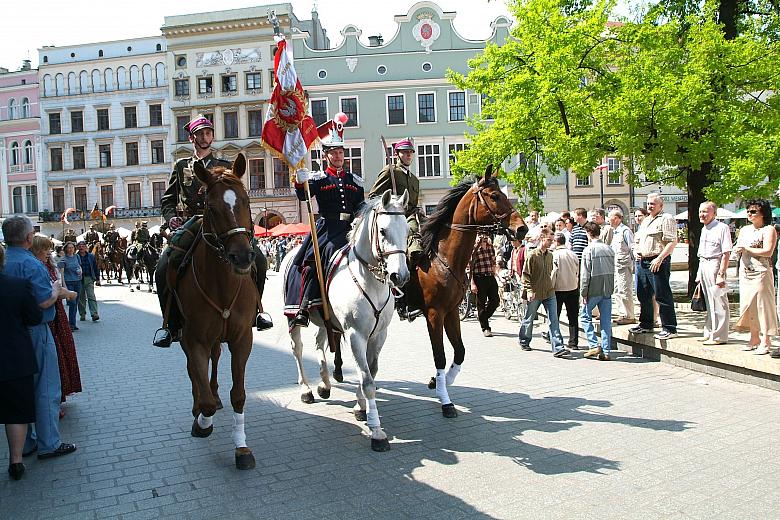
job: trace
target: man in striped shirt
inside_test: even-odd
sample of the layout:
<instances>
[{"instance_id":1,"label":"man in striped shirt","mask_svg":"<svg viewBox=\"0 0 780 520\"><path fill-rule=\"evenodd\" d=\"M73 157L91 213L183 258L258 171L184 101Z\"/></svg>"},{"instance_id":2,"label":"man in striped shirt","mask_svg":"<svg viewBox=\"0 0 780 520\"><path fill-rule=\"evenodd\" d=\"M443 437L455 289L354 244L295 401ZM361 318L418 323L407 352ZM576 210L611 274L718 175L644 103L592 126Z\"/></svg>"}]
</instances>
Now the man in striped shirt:
<instances>
[{"instance_id":1,"label":"man in striped shirt","mask_svg":"<svg viewBox=\"0 0 780 520\"><path fill-rule=\"evenodd\" d=\"M479 234L471 259L470 267L472 275L471 289L477 296L477 311L480 324L485 337L492 337L489 320L499 306L498 287L495 277L496 254L489 235Z\"/></svg>"},{"instance_id":2,"label":"man in striped shirt","mask_svg":"<svg viewBox=\"0 0 780 520\"><path fill-rule=\"evenodd\" d=\"M587 234L583 227L587 220L587 211L583 208L576 208L574 211L575 224L571 232L570 241L570 246L572 250L577 256L581 262L583 252L589 242Z\"/></svg>"}]
</instances>

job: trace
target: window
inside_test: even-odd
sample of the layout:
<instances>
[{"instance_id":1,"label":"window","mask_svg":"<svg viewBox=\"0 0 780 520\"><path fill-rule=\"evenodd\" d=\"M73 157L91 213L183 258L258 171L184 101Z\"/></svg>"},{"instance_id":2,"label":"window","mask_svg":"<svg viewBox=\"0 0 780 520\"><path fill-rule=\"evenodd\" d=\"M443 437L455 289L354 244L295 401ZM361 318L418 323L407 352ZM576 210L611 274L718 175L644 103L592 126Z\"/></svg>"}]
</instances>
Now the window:
<instances>
[{"instance_id":1,"label":"window","mask_svg":"<svg viewBox=\"0 0 780 520\"><path fill-rule=\"evenodd\" d=\"M251 110L247 112L248 124L248 136L261 136L262 132L263 121L262 112L259 110Z\"/></svg>"},{"instance_id":2,"label":"window","mask_svg":"<svg viewBox=\"0 0 780 520\"><path fill-rule=\"evenodd\" d=\"M221 76L221 81L222 93L237 93L237 78L235 74L230 75L225 75Z\"/></svg>"},{"instance_id":3,"label":"window","mask_svg":"<svg viewBox=\"0 0 780 520\"><path fill-rule=\"evenodd\" d=\"M387 98L387 108L388 124L398 124L402 125L405 124L405 110L404 95L389 95Z\"/></svg>"},{"instance_id":4,"label":"window","mask_svg":"<svg viewBox=\"0 0 780 520\"><path fill-rule=\"evenodd\" d=\"M187 142L189 134L186 127L189 121L189 116L177 116L176 120L177 142Z\"/></svg>"},{"instance_id":5,"label":"window","mask_svg":"<svg viewBox=\"0 0 780 520\"><path fill-rule=\"evenodd\" d=\"M430 72L432 69L432 64L429 62L424 62L421 67L424 72Z\"/></svg>"},{"instance_id":6,"label":"window","mask_svg":"<svg viewBox=\"0 0 780 520\"><path fill-rule=\"evenodd\" d=\"M290 179L289 170L283 162L276 158L273 159L274 173L274 188L290 188Z\"/></svg>"},{"instance_id":7,"label":"window","mask_svg":"<svg viewBox=\"0 0 780 520\"><path fill-rule=\"evenodd\" d=\"M252 72L250 73L246 73L246 90L258 90L262 89L261 73L257 72Z\"/></svg>"},{"instance_id":8,"label":"window","mask_svg":"<svg viewBox=\"0 0 780 520\"><path fill-rule=\"evenodd\" d=\"M64 212L65 207L64 202L64 188L52 188L52 209L55 213L59 213Z\"/></svg>"},{"instance_id":9,"label":"window","mask_svg":"<svg viewBox=\"0 0 780 520\"><path fill-rule=\"evenodd\" d=\"M362 148L345 148L345 157L344 168L348 171L354 174L361 175L362 177Z\"/></svg>"},{"instance_id":10,"label":"window","mask_svg":"<svg viewBox=\"0 0 780 520\"><path fill-rule=\"evenodd\" d=\"M149 117L151 126L163 126L162 105L158 104L149 105Z\"/></svg>"},{"instance_id":11,"label":"window","mask_svg":"<svg viewBox=\"0 0 780 520\"><path fill-rule=\"evenodd\" d=\"M111 165L111 144L100 144L99 147L99 165L101 168L110 167ZM136 160L135 164L137 164L137 156L135 160ZM137 143L136 145L136 151L137 149Z\"/></svg>"},{"instance_id":12,"label":"window","mask_svg":"<svg viewBox=\"0 0 780 520\"><path fill-rule=\"evenodd\" d=\"M8 103L8 116L10 120L17 119L18 117L16 101L14 99L10 99Z\"/></svg>"},{"instance_id":13,"label":"window","mask_svg":"<svg viewBox=\"0 0 780 520\"><path fill-rule=\"evenodd\" d=\"M436 204L425 204L424 209L425 215L429 216L432 215L435 210L436 210L437 206Z\"/></svg>"},{"instance_id":14,"label":"window","mask_svg":"<svg viewBox=\"0 0 780 520\"><path fill-rule=\"evenodd\" d=\"M317 74L318 78L321 79L325 79L327 76L327 71L323 69L320 69Z\"/></svg>"},{"instance_id":15,"label":"window","mask_svg":"<svg viewBox=\"0 0 780 520\"><path fill-rule=\"evenodd\" d=\"M484 120L492 120L494 119L493 115L490 110L490 107L493 103L493 99L488 97L486 94L480 94L480 111L481 115Z\"/></svg>"},{"instance_id":16,"label":"window","mask_svg":"<svg viewBox=\"0 0 780 520\"><path fill-rule=\"evenodd\" d=\"M585 178L583 178L578 175L576 178L576 186L584 187L587 186L591 186L592 184L591 179L591 175L589 175Z\"/></svg>"},{"instance_id":17,"label":"window","mask_svg":"<svg viewBox=\"0 0 780 520\"><path fill-rule=\"evenodd\" d=\"M25 97L25 98L22 99L21 106L21 118L29 118L31 117L31 113L30 108L29 99ZM22 80L22 84L25 84L25 80Z\"/></svg>"},{"instance_id":18,"label":"window","mask_svg":"<svg viewBox=\"0 0 780 520\"><path fill-rule=\"evenodd\" d=\"M237 112L226 112L223 114L224 124L224 138L238 138L238 116Z\"/></svg>"},{"instance_id":19,"label":"window","mask_svg":"<svg viewBox=\"0 0 780 520\"><path fill-rule=\"evenodd\" d=\"M186 67L187 63L187 61L186 56L182 55L177 55L175 58L175 64L176 68L182 68Z\"/></svg>"},{"instance_id":20,"label":"window","mask_svg":"<svg viewBox=\"0 0 780 520\"><path fill-rule=\"evenodd\" d=\"M29 185L25 187L25 191L26 213L38 213L37 185Z\"/></svg>"},{"instance_id":21,"label":"window","mask_svg":"<svg viewBox=\"0 0 780 520\"><path fill-rule=\"evenodd\" d=\"M436 144L432 145L417 145L418 165L418 175L420 178L427 177L436 177L441 176L440 151L440 146Z\"/></svg>"},{"instance_id":22,"label":"window","mask_svg":"<svg viewBox=\"0 0 780 520\"><path fill-rule=\"evenodd\" d=\"M104 209L114 205L113 189L113 185L100 185L100 192L102 208Z\"/></svg>"},{"instance_id":23,"label":"window","mask_svg":"<svg viewBox=\"0 0 780 520\"><path fill-rule=\"evenodd\" d=\"M204 117L208 119L213 125L214 122L214 114L212 113L203 113Z\"/></svg>"},{"instance_id":24,"label":"window","mask_svg":"<svg viewBox=\"0 0 780 520\"><path fill-rule=\"evenodd\" d=\"M616 158L611 157L607 159L608 173L608 185L622 185L622 169L620 160Z\"/></svg>"},{"instance_id":25,"label":"window","mask_svg":"<svg viewBox=\"0 0 780 520\"><path fill-rule=\"evenodd\" d=\"M381 65L377 67L377 73L380 75L385 75L387 71L387 67L385 65Z\"/></svg>"},{"instance_id":26,"label":"window","mask_svg":"<svg viewBox=\"0 0 780 520\"><path fill-rule=\"evenodd\" d=\"M24 144L24 164L33 164L33 146L31 141L27 140Z\"/></svg>"},{"instance_id":27,"label":"window","mask_svg":"<svg viewBox=\"0 0 780 520\"><path fill-rule=\"evenodd\" d=\"M161 164L165 162L163 148L163 140L152 140L151 143L151 162L154 164Z\"/></svg>"},{"instance_id":28,"label":"window","mask_svg":"<svg viewBox=\"0 0 780 520\"><path fill-rule=\"evenodd\" d=\"M423 94L418 94L418 123L430 123L436 121L435 104L435 93L425 93Z\"/></svg>"},{"instance_id":29,"label":"window","mask_svg":"<svg viewBox=\"0 0 780 520\"><path fill-rule=\"evenodd\" d=\"M79 210L83 211L87 211L87 187L74 187L74 207Z\"/></svg>"},{"instance_id":30,"label":"window","mask_svg":"<svg viewBox=\"0 0 780 520\"><path fill-rule=\"evenodd\" d=\"M137 118L136 107L132 106L125 106L124 109L125 128L137 128Z\"/></svg>"},{"instance_id":31,"label":"window","mask_svg":"<svg viewBox=\"0 0 780 520\"><path fill-rule=\"evenodd\" d=\"M137 142L128 142L125 144L126 154L126 165L130 166L139 165L139 150ZM103 167L102 160L102 149L101 152L101 167ZM101 145L101 150L103 146L110 146L108 145ZM110 162L110 155L109 160Z\"/></svg>"},{"instance_id":32,"label":"window","mask_svg":"<svg viewBox=\"0 0 780 520\"><path fill-rule=\"evenodd\" d=\"M22 187L18 186L13 188L12 194L13 204L13 212L17 214L23 213L23 206Z\"/></svg>"},{"instance_id":33,"label":"window","mask_svg":"<svg viewBox=\"0 0 780 520\"><path fill-rule=\"evenodd\" d=\"M392 146L388 146L385 150L385 166L390 165L395 163L394 152L394 150Z\"/></svg>"},{"instance_id":34,"label":"window","mask_svg":"<svg viewBox=\"0 0 780 520\"><path fill-rule=\"evenodd\" d=\"M310 109L311 115L314 120L315 124L318 126L328 121L327 99L318 99L316 100L311 100Z\"/></svg>"},{"instance_id":35,"label":"window","mask_svg":"<svg viewBox=\"0 0 780 520\"><path fill-rule=\"evenodd\" d=\"M141 187L140 183L130 183L127 185L128 201L128 208L132 208L134 209L141 208Z\"/></svg>"},{"instance_id":36,"label":"window","mask_svg":"<svg viewBox=\"0 0 780 520\"><path fill-rule=\"evenodd\" d=\"M107 108L102 109L97 109L97 116L98 130L109 130L109 112Z\"/></svg>"},{"instance_id":37,"label":"window","mask_svg":"<svg viewBox=\"0 0 780 520\"><path fill-rule=\"evenodd\" d=\"M84 132L83 119L83 111L73 111L70 113L71 127L71 132L73 133Z\"/></svg>"},{"instance_id":38,"label":"window","mask_svg":"<svg viewBox=\"0 0 780 520\"><path fill-rule=\"evenodd\" d=\"M50 151L51 167L51 171L63 171L63 165L62 148L51 148Z\"/></svg>"},{"instance_id":39,"label":"window","mask_svg":"<svg viewBox=\"0 0 780 520\"><path fill-rule=\"evenodd\" d=\"M85 146L75 146L72 148L73 160L73 169L85 169Z\"/></svg>"},{"instance_id":40,"label":"window","mask_svg":"<svg viewBox=\"0 0 780 520\"><path fill-rule=\"evenodd\" d=\"M327 160L321 150L312 148L310 152L311 162L312 168L311 166L312 171L324 171L327 167Z\"/></svg>"},{"instance_id":41,"label":"window","mask_svg":"<svg viewBox=\"0 0 780 520\"><path fill-rule=\"evenodd\" d=\"M457 92L448 92L449 108L449 121L464 121L466 116L466 111L465 92L461 91Z\"/></svg>"},{"instance_id":42,"label":"window","mask_svg":"<svg viewBox=\"0 0 780 520\"><path fill-rule=\"evenodd\" d=\"M50 134L61 134L61 121L59 113L49 113L49 122Z\"/></svg>"},{"instance_id":43,"label":"window","mask_svg":"<svg viewBox=\"0 0 780 520\"><path fill-rule=\"evenodd\" d=\"M213 92L212 77L211 76L205 77L198 78L198 94L208 94Z\"/></svg>"},{"instance_id":44,"label":"window","mask_svg":"<svg viewBox=\"0 0 780 520\"><path fill-rule=\"evenodd\" d=\"M251 159L248 161L249 171L249 189L252 190L265 189L266 185L265 180L265 163L264 159Z\"/></svg>"},{"instance_id":45,"label":"window","mask_svg":"<svg viewBox=\"0 0 780 520\"><path fill-rule=\"evenodd\" d=\"M462 143L457 143L453 144L448 144L448 164L450 165L455 164L457 160L455 154L456 152L460 152L467 149L469 145Z\"/></svg>"},{"instance_id":46,"label":"window","mask_svg":"<svg viewBox=\"0 0 780 520\"><path fill-rule=\"evenodd\" d=\"M189 97L190 94L189 79L175 79L175 96L180 97Z\"/></svg>"},{"instance_id":47,"label":"window","mask_svg":"<svg viewBox=\"0 0 780 520\"><path fill-rule=\"evenodd\" d=\"M11 145L11 166L16 166L20 165L20 151L18 142L14 141Z\"/></svg>"},{"instance_id":48,"label":"window","mask_svg":"<svg viewBox=\"0 0 780 520\"><path fill-rule=\"evenodd\" d=\"M354 127L359 125L358 116L358 101L356 97L350 97L348 98L340 98L341 111L345 113L348 117L348 120L344 126L347 127Z\"/></svg>"},{"instance_id":49,"label":"window","mask_svg":"<svg viewBox=\"0 0 780 520\"><path fill-rule=\"evenodd\" d=\"M152 183L153 205L155 207L159 207L161 204L161 199L165 192L166 188L166 183L162 181L156 181Z\"/></svg>"}]
</instances>

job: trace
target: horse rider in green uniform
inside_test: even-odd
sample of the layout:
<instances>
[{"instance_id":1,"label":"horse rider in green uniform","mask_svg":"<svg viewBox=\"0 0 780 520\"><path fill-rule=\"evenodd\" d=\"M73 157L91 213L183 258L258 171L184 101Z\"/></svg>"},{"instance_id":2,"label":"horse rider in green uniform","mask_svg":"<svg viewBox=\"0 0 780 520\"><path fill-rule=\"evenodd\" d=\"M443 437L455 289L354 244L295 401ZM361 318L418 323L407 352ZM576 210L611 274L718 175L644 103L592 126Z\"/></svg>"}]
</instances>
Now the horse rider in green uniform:
<instances>
[{"instance_id":1,"label":"horse rider in green uniform","mask_svg":"<svg viewBox=\"0 0 780 520\"><path fill-rule=\"evenodd\" d=\"M405 190L410 196L405 211L409 228L407 252L411 269L417 265L423 253L419 231L420 221L418 202L420 190L418 177L411 172L410 168L415 152L414 145L410 138L405 138L394 144L396 159L394 163L386 166L381 170L372 188L369 193L368 198L380 196L388 189L395 195L401 196ZM405 295L396 299L396 308L401 319L406 319L410 316Z\"/></svg>"},{"instance_id":2,"label":"horse rider in green uniform","mask_svg":"<svg viewBox=\"0 0 780 520\"><path fill-rule=\"evenodd\" d=\"M100 242L100 237L98 233L95 229L95 225L90 225L89 230L85 235L85 241L88 247L88 249L92 249L96 243Z\"/></svg>"},{"instance_id":3,"label":"horse rider in green uniform","mask_svg":"<svg viewBox=\"0 0 780 520\"><path fill-rule=\"evenodd\" d=\"M194 155L177 161L169 178L168 187L161 200L161 212L170 232L174 233L158 263L155 275L161 309L164 314L169 306L168 327L162 328L155 333L154 346L166 348L177 339L183 317L174 301L168 306L168 295L167 270L170 257L173 252L170 243L176 243L179 249L188 250L199 232L205 207L205 196L201 191L201 183L194 174L194 164L199 161L205 168L210 170L216 167L232 168L230 161L213 157L211 149L214 138L214 128L212 122L201 114L191 121L185 127L189 134L188 139L194 146ZM260 296L263 294L267 264L267 260L255 244L256 285ZM258 312L255 323L258 330L264 330L273 327L272 320Z\"/></svg>"},{"instance_id":4,"label":"horse rider in green uniform","mask_svg":"<svg viewBox=\"0 0 780 520\"><path fill-rule=\"evenodd\" d=\"M119 234L116 230L114 224L112 223L109 228L109 230L105 233L104 238L107 245L107 251L112 252L116 249L119 239Z\"/></svg>"}]
</instances>

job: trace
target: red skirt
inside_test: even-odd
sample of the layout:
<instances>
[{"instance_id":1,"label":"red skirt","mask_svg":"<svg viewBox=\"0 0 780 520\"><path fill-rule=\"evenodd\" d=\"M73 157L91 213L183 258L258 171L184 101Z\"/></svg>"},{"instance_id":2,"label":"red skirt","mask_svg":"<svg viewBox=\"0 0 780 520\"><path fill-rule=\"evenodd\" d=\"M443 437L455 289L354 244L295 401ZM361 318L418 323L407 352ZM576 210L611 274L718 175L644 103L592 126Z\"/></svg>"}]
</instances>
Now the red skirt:
<instances>
[{"instance_id":1,"label":"red skirt","mask_svg":"<svg viewBox=\"0 0 780 520\"><path fill-rule=\"evenodd\" d=\"M56 317L49 324L55 343L57 351L61 383L62 402L65 401L66 396L82 391L79 368L73 335L68 321L68 317L61 300L59 300L55 303L56 309Z\"/></svg>"}]
</instances>

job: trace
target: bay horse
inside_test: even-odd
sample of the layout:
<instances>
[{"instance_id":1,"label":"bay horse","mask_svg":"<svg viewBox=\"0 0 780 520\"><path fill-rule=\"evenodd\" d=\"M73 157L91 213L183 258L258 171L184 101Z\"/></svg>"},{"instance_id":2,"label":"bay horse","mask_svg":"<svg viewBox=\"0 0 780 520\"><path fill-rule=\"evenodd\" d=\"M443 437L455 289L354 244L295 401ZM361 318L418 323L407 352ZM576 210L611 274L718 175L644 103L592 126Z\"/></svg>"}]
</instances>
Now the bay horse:
<instances>
[{"instance_id":1,"label":"bay horse","mask_svg":"<svg viewBox=\"0 0 780 520\"><path fill-rule=\"evenodd\" d=\"M429 388L435 389L445 418L457 418L457 411L448 394L447 386L454 383L465 357L465 347L462 340L458 307L467 288L465 271L471 259L478 232L492 234L499 233L508 228L521 241L528 229L523 220L502 191L496 178L492 176L492 164L486 168L484 177L480 179L465 179L442 198L434 212L421 226L421 236L425 257L412 275L407 291L407 298L421 310L425 316L437 374L429 381ZM453 363L446 372L446 356L444 350L443 331L454 349Z\"/></svg>"},{"instance_id":2,"label":"bay horse","mask_svg":"<svg viewBox=\"0 0 780 520\"><path fill-rule=\"evenodd\" d=\"M335 329L342 332L358 368L359 382L356 392L357 402L353 409L356 419L366 422L371 432L371 447L374 451L387 452L391 447L381 426L376 401L375 379L378 369L378 358L387 336L387 329L394 313L394 304L390 287L402 287L409 279L406 255L408 229L404 209L408 201L408 192L400 197L392 196L389 189L381 197L371 199L364 204L355 216L346 249L339 253L329 271L327 290L329 296L331 323ZM316 389L320 397L326 399L330 396L331 388L325 351L327 344L327 331L320 313L311 313L311 323L317 326L316 345L320 366L321 382ZM300 326L294 326L289 331L296 361L302 402L309 404L315 402L304 370L302 356L303 346ZM297 252L297 248L287 254L279 270L288 276L292 260Z\"/></svg>"},{"instance_id":3,"label":"bay horse","mask_svg":"<svg viewBox=\"0 0 780 520\"><path fill-rule=\"evenodd\" d=\"M148 286L148 292L154 292L154 275L160 256L160 251L154 246L151 241L143 246L141 251L136 253L135 255L131 254L132 249L128 249L125 255L125 270L127 275L130 292L134 292L132 281L132 276L137 279L136 290L140 290L141 284L146 283Z\"/></svg>"},{"instance_id":4,"label":"bay horse","mask_svg":"<svg viewBox=\"0 0 780 520\"><path fill-rule=\"evenodd\" d=\"M253 227L248 196L241 179L246 172L246 158L240 153L231 168L215 167L211 173L197 161L194 166L194 173L201 183L205 193L205 207L201 229L192 250L189 263L177 279L177 271L170 266L167 273L168 282L173 294L171 301L179 304L183 318L182 333L180 343L187 357L187 368L192 387L193 402L192 413L195 418L191 430L192 437L208 437L213 431L212 417L221 405L217 392L217 366L222 342L227 343L231 356L232 387L230 394L234 420L232 436L235 447L235 463L239 470L255 468L255 460L251 450L247 445L244 426L245 384L245 369L252 347L252 333L256 312L260 305L260 296L251 275L255 253L252 246ZM209 359L212 363L211 383L209 379Z\"/></svg>"},{"instance_id":5,"label":"bay horse","mask_svg":"<svg viewBox=\"0 0 780 520\"><path fill-rule=\"evenodd\" d=\"M91 251L95 258L98 271L99 280L102 281L104 278L108 283L110 280L110 267L106 255L105 247L102 242L98 241L93 246Z\"/></svg>"},{"instance_id":6,"label":"bay horse","mask_svg":"<svg viewBox=\"0 0 780 520\"><path fill-rule=\"evenodd\" d=\"M123 237L119 237L114 245L108 244L106 251L106 258L111 270L115 275L120 285L122 284L122 273L125 268L124 258L127 247L127 238Z\"/></svg>"}]
</instances>

